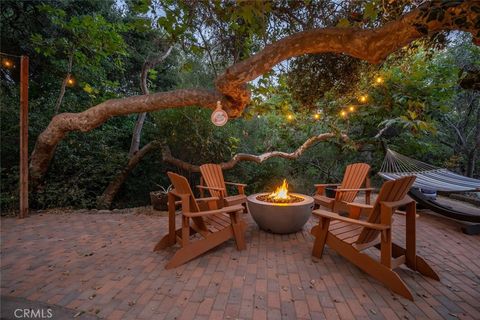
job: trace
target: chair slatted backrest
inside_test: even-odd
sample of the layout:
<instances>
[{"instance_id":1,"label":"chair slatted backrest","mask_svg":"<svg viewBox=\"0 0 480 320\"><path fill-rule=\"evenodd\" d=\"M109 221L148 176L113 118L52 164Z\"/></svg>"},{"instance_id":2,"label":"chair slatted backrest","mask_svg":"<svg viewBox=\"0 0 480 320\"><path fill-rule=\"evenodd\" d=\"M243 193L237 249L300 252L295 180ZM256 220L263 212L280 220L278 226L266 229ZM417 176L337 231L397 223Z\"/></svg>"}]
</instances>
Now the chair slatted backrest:
<instances>
[{"instance_id":1,"label":"chair slatted backrest","mask_svg":"<svg viewBox=\"0 0 480 320\"><path fill-rule=\"evenodd\" d=\"M222 191L214 190L209 190L212 197L218 197L223 196L224 197L228 196L225 183L222 169L220 165L216 164L204 164L200 166L200 171L203 178L207 187L221 188L225 188L225 192L222 196L221 192Z\"/></svg>"},{"instance_id":2,"label":"chair slatted backrest","mask_svg":"<svg viewBox=\"0 0 480 320\"><path fill-rule=\"evenodd\" d=\"M367 221L371 223L379 224L381 219L381 202L394 202L402 200L407 194L415 180L416 176L407 176L394 180L385 182L382 187L379 193L373 208L369 216ZM374 240L378 237L380 231L368 228L364 228L356 242L357 244L370 242Z\"/></svg>"},{"instance_id":3,"label":"chair slatted backrest","mask_svg":"<svg viewBox=\"0 0 480 320\"><path fill-rule=\"evenodd\" d=\"M169 178L174 188L173 192L177 194L178 195L185 195L189 196L190 202L190 209L189 207L190 212L199 212L200 210L197 203L196 204L195 198L187 179L184 177L178 174L171 172L167 172Z\"/></svg>"},{"instance_id":4,"label":"chair slatted backrest","mask_svg":"<svg viewBox=\"0 0 480 320\"><path fill-rule=\"evenodd\" d=\"M347 166L345 172L343 180L341 184L340 188L347 189L357 189L361 188L367 176L370 169L370 165L363 163L355 163ZM353 191L349 192L336 192L336 200L340 201L349 202L353 202L357 195L359 191Z\"/></svg>"}]
</instances>

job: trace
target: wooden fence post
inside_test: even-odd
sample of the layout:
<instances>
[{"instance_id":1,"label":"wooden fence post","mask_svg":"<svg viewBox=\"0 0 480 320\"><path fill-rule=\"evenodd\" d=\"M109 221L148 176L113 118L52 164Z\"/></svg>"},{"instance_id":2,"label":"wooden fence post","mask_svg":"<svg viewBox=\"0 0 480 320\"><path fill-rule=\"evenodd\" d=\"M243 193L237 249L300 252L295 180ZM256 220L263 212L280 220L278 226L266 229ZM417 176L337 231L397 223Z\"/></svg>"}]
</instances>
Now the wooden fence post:
<instances>
[{"instance_id":1,"label":"wooden fence post","mask_svg":"<svg viewBox=\"0 0 480 320\"><path fill-rule=\"evenodd\" d=\"M28 216L29 208L29 200L28 195L29 191L28 182L29 177L28 162L28 85L28 74L29 60L28 56L22 55L21 57L20 80L20 185L20 206L19 217L24 218Z\"/></svg>"}]
</instances>

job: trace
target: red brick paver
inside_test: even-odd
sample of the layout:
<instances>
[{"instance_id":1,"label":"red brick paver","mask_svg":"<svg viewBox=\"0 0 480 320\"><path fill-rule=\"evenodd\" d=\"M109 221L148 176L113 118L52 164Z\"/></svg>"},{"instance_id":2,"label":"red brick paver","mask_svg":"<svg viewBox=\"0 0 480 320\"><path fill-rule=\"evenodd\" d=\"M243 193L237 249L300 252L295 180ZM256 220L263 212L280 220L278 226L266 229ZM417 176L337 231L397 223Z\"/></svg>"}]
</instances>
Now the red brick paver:
<instances>
[{"instance_id":1,"label":"red brick paver","mask_svg":"<svg viewBox=\"0 0 480 320\"><path fill-rule=\"evenodd\" d=\"M167 217L127 214L37 214L25 219L1 218L1 293L76 309L108 319L359 319L389 319L440 318L480 319L480 236L467 236L461 233L455 223L429 215L422 215L417 222L418 253L428 260L441 277L441 281L437 282L404 268L398 271L416 296L413 303L393 293L328 248L321 260L311 258L312 238L308 232L314 223L313 218L302 232L290 235L273 235L260 231L248 216L247 251L237 252L232 241L174 270L165 270L164 266L175 250L171 249L158 253L151 252L154 244L167 230ZM395 216L395 238L401 243L404 239L404 217Z\"/></svg>"}]
</instances>

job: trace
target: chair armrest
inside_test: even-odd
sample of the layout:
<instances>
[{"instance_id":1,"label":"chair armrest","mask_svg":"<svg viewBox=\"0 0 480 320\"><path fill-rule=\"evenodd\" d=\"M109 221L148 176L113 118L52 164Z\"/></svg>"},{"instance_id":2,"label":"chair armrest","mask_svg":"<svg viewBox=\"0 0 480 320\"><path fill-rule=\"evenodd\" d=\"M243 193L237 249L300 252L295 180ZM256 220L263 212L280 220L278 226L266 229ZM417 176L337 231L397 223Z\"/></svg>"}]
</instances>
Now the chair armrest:
<instances>
[{"instance_id":1,"label":"chair armrest","mask_svg":"<svg viewBox=\"0 0 480 320\"><path fill-rule=\"evenodd\" d=\"M206 202L217 201L221 198L217 197L207 197L203 198L196 198L196 201L199 202Z\"/></svg>"},{"instance_id":2,"label":"chair armrest","mask_svg":"<svg viewBox=\"0 0 480 320\"><path fill-rule=\"evenodd\" d=\"M331 186L340 186L340 184L314 184L314 185L316 189L316 194L319 195L325 195L325 191L326 187Z\"/></svg>"},{"instance_id":3,"label":"chair armrest","mask_svg":"<svg viewBox=\"0 0 480 320\"><path fill-rule=\"evenodd\" d=\"M246 184L241 183L227 182L226 181L224 182L226 185L230 185L239 186L245 187L248 185Z\"/></svg>"},{"instance_id":4,"label":"chair armrest","mask_svg":"<svg viewBox=\"0 0 480 320\"><path fill-rule=\"evenodd\" d=\"M413 200L413 199L408 196L405 196L403 199L395 202L388 202L384 201L380 202L382 206L389 207L387 208L395 209L401 206L403 206L416 201Z\"/></svg>"},{"instance_id":5,"label":"chair armrest","mask_svg":"<svg viewBox=\"0 0 480 320\"><path fill-rule=\"evenodd\" d=\"M195 217L200 217L205 216L214 215L222 213L229 213L241 211L243 212L244 208L242 205L233 205L235 206L230 206L219 209L205 211L197 212L186 212L188 213L182 212L184 216L192 218Z\"/></svg>"},{"instance_id":6,"label":"chair armrest","mask_svg":"<svg viewBox=\"0 0 480 320\"><path fill-rule=\"evenodd\" d=\"M376 189L372 188L366 188L350 189L342 189L338 188L333 191L338 192L343 192L360 191L373 191Z\"/></svg>"},{"instance_id":7,"label":"chair armrest","mask_svg":"<svg viewBox=\"0 0 480 320\"><path fill-rule=\"evenodd\" d=\"M353 219L341 216L336 213L329 212L324 210L315 210L311 213L316 216L329 219L337 220L341 221L358 225L372 229L379 230L384 230L391 229L389 225L378 224L370 223L365 221Z\"/></svg>"},{"instance_id":8,"label":"chair armrest","mask_svg":"<svg viewBox=\"0 0 480 320\"><path fill-rule=\"evenodd\" d=\"M348 203L346 204L348 209L349 214L349 218L358 219L359 219L363 211L363 213L368 215L372 210L373 209L373 205L353 202L354 203Z\"/></svg>"},{"instance_id":9,"label":"chair armrest","mask_svg":"<svg viewBox=\"0 0 480 320\"><path fill-rule=\"evenodd\" d=\"M319 187L334 186L339 186L342 184L336 183L337 184L333 183L330 183L326 184L314 184L315 187Z\"/></svg>"},{"instance_id":10,"label":"chair armrest","mask_svg":"<svg viewBox=\"0 0 480 320\"><path fill-rule=\"evenodd\" d=\"M351 203L347 203L347 207L351 207L363 209L373 209L374 206L369 204L365 204L353 202Z\"/></svg>"},{"instance_id":11,"label":"chair armrest","mask_svg":"<svg viewBox=\"0 0 480 320\"><path fill-rule=\"evenodd\" d=\"M195 186L199 189L204 189L218 191L225 191L225 188L211 187L199 185Z\"/></svg>"}]
</instances>

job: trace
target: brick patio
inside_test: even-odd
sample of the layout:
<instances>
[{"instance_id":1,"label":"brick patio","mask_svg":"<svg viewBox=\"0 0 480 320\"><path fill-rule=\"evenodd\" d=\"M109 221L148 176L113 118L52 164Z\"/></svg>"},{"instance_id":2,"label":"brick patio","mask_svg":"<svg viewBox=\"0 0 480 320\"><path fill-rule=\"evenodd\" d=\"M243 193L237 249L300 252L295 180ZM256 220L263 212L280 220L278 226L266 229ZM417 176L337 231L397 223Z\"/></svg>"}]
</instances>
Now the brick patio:
<instances>
[{"instance_id":1,"label":"brick patio","mask_svg":"<svg viewBox=\"0 0 480 320\"><path fill-rule=\"evenodd\" d=\"M428 260L441 277L440 283L404 269L399 272L415 295L414 303L392 293L382 285L327 248L322 260L312 261L310 253L313 242L308 232L314 222L313 218L302 233L281 236L260 231L248 216L247 251L237 252L231 241L195 260L174 270L165 270L164 266L174 250L152 253L153 246L167 228L167 217L131 214L84 214L37 214L26 219L2 218L1 233L2 248L1 271L1 295L19 297L74 309L109 319L337 319L413 319L417 318L480 319L480 236L467 236L459 232L458 225L445 219L423 214L417 222L418 253ZM395 216L395 238L401 242L404 222L403 216Z\"/></svg>"}]
</instances>

